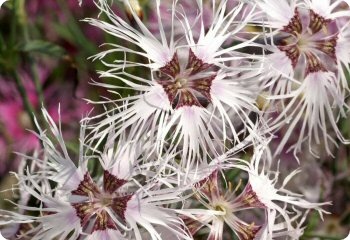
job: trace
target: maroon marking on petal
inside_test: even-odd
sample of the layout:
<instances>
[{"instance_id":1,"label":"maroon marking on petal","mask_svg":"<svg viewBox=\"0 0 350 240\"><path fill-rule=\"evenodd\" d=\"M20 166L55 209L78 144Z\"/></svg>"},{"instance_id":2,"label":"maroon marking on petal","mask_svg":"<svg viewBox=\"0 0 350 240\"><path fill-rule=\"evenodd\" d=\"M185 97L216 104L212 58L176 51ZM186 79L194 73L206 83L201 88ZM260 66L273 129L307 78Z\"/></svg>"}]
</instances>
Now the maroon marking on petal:
<instances>
[{"instance_id":1,"label":"maroon marking on petal","mask_svg":"<svg viewBox=\"0 0 350 240\"><path fill-rule=\"evenodd\" d=\"M290 60L291 60L293 68L295 68L298 62L300 55L300 51L297 45L295 44L292 45L282 46L277 47L282 51L285 52L285 53Z\"/></svg>"},{"instance_id":2,"label":"maroon marking on petal","mask_svg":"<svg viewBox=\"0 0 350 240\"><path fill-rule=\"evenodd\" d=\"M178 92L178 88L174 82L175 81L170 80L166 80L166 81L159 80L158 83L162 86L168 97L170 104L171 102L172 106Z\"/></svg>"},{"instance_id":3,"label":"maroon marking on petal","mask_svg":"<svg viewBox=\"0 0 350 240\"><path fill-rule=\"evenodd\" d=\"M282 30L284 32L290 33L291 34L295 36L296 36L301 33L302 33L302 25L298 10L296 9L295 8L295 13L294 15L289 22L288 25L284 26Z\"/></svg>"},{"instance_id":4,"label":"maroon marking on petal","mask_svg":"<svg viewBox=\"0 0 350 240\"><path fill-rule=\"evenodd\" d=\"M165 74L174 78L175 78L178 73L179 75L180 69L180 67L177 53L175 52L173 57L171 61L169 62L164 66L159 69L161 72Z\"/></svg>"},{"instance_id":5,"label":"maroon marking on petal","mask_svg":"<svg viewBox=\"0 0 350 240\"><path fill-rule=\"evenodd\" d=\"M105 170L104 172L104 176L103 183L104 191L109 193L111 194L117 190L126 183L127 183L127 180L121 179L118 178L109 172L110 171Z\"/></svg>"},{"instance_id":6,"label":"maroon marking on petal","mask_svg":"<svg viewBox=\"0 0 350 240\"><path fill-rule=\"evenodd\" d=\"M258 233L261 228L261 226L257 226L253 223L250 225L245 225L241 223L237 222L239 228L235 229L235 232L238 236L240 240L251 240L255 239L256 234Z\"/></svg>"},{"instance_id":7,"label":"maroon marking on petal","mask_svg":"<svg viewBox=\"0 0 350 240\"><path fill-rule=\"evenodd\" d=\"M73 203L71 204L72 206L75 210L77 215L80 219L81 225L83 227L87 224L91 217L95 214L96 210L97 209L95 205L97 203L93 202L84 202L82 203Z\"/></svg>"},{"instance_id":8,"label":"maroon marking on petal","mask_svg":"<svg viewBox=\"0 0 350 240\"><path fill-rule=\"evenodd\" d=\"M320 31L322 29L326 29L327 25L331 20L330 19L326 19L313 11L314 10L309 10L310 14L310 18L309 27L312 32L312 33L316 33Z\"/></svg>"},{"instance_id":9,"label":"maroon marking on petal","mask_svg":"<svg viewBox=\"0 0 350 240\"><path fill-rule=\"evenodd\" d=\"M192 81L191 88L197 91L203 95L210 103L211 101L211 94L210 94L212 82L216 77L216 74L215 74L208 77L195 80Z\"/></svg>"},{"instance_id":10,"label":"maroon marking on petal","mask_svg":"<svg viewBox=\"0 0 350 240\"><path fill-rule=\"evenodd\" d=\"M101 230L102 231L109 229L117 230L117 226L116 225L112 219L106 211L103 210L97 213L96 214L96 218L92 232Z\"/></svg>"},{"instance_id":11,"label":"maroon marking on petal","mask_svg":"<svg viewBox=\"0 0 350 240\"><path fill-rule=\"evenodd\" d=\"M315 41L316 48L330 57L334 60L336 61L336 48L338 37L337 35L333 36L333 37L318 41Z\"/></svg>"},{"instance_id":12,"label":"maroon marking on petal","mask_svg":"<svg viewBox=\"0 0 350 240\"><path fill-rule=\"evenodd\" d=\"M216 185L217 183L218 171L216 170L214 170L209 176L204 178L204 179L201 180L196 183L195 182L195 186L196 188L200 188L205 187L203 186L209 183L207 182L215 182Z\"/></svg>"},{"instance_id":13,"label":"maroon marking on petal","mask_svg":"<svg viewBox=\"0 0 350 240\"><path fill-rule=\"evenodd\" d=\"M205 224L201 222L186 216L181 216L188 230L192 236L196 234L204 225ZM200 218L200 216L196 216L199 218Z\"/></svg>"},{"instance_id":14,"label":"maroon marking on petal","mask_svg":"<svg viewBox=\"0 0 350 240\"><path fill-rule=\"evenodd\" d=\"M204 73L203 76L194 76L199 73L206 70L213 65L205 63L200 59L195 56L191 49L189 49L189 54L187 68L181 71L177 54L175 52L173 59L165 66L159 69L163 73L157 81L163 88L173 109L177 109L184 106L191 106L206 107L211 101L211 96L210 92L212 83L216 76L216 74L209 75ZM165 74L169 77L167 78L164 74Z\"/></svg>"},{"instance_id":15,"label":"maroon marking on petal","mask_svg":"<svg viewBox=\"0 0 350 240\"><path fill-rule=\"evenodd\" d=\"M285 26L282 30L295 36L292 36L284 38L279 45L278 48L285 53L292 63L293 68L295 68L300 60L301 56L305 57L306 62L305 67L305 76L313 72L322 71L326 71L326 66L321 61L325 58L321 56L325 54L336 62L336 46L338 38L337 35L330 34L330 26L331 20L323 17L311 10L308 11L309 23L307 29L303 29L303 26L300 20L300 15L296 8L295 14L287 26ZM318 33L323 29L324 33Z\"/></svg>"},{"instance_id":16,"label":"maroon marking on petal","mask_svg":"<svg viewBox=\"0 0 350 240\"><path fill-rule=\"evenodd\" d=\"M191 49L189 49L189 54L188 61L186 69L192 69L190 75L193 75L197 73L205 70L211 67L212 65L213 64L209 64L205 63L195 55Z\"/></svg>"},{"instance_id":17,"label":"maroon marking on petal","mask_svg":"<svg viewBox=\"0 0 350 240\"><path fill-rule=\"evenodd\" d=\"M195 188L206 196L209 201L211 201L215 195L215 197L218 197L220 195L218 183L218 172L216 169L215 171L211 173L208 177L202 180L195 184Z\"/></svg>"},{"instance_id":18,"label":"maroon marking on petal","mask_svg":"<svg viewBox=\"0 0 350 240\"><path fill-rule=\"evenodd\" d=\"M198 106L200 107L201 105L198 100L196 96L190 90L186 89L183 89L178 92L178 99L175 99L175 101L178 100L177 103L175 102L172 103L176 105L175 109L176 108L177 109L184 106Z\"/></svg>"},{"instance_id":19,"label":"maroon marking on petal","mask_svg":"<svg viewBox=\"0 0 350 240\"><path fill-rule=\"evenodd\" d=\"M238 203L240 208L266 208L266 206L261 202L256 194L252 188L251 184L248 183L242 192L234 201L234 203Z\"/></svg>"},{"instance_id":20,"label":"maroon marking on petal","mask_svg":"<svg viewBox=\"0 0 350 240\"><path fill-rule=\"evenodd\" d=\"M183 106L193 106L206 107L211 101L211 96L210 92L212 83L216 76L215 74L208 77L194 80L184 80L189 82L183 86L180 83L181 79L177 79L174 81L170 80L166 81L158 81L159 84L162 85L164 90L167 94L169 101L174 109L177 109Z\"/></svg>"},{"instance_id":21,"label":"maroon marking on petal","mask_svg":"<svg viewBox=\"0 0 350 240\"><path fill-rule=\"evenodd\" d=\"M95 196L99 194L100 194L100 192L97 186L93 181L89 173L87 171L84 176L84 178L80 183L77 189L72 191L73 196L74 195L87 196Z\"/></svg>"},{"instance_id":22,"label":"maroon marking on petal","mask_svg":"<svg viewBox=\"0 0 350 240\"><path fill-rule=\"evenodd\" d=\"M307 64L305 72L306 77L309 73L311 73L321 71L325 72L326 71L327 71L325 67L321 62L319 58L314 54L310 52L306 52L305 55L307 60Z\"/></svg>"},{"instance_id":23,"label":"maroon marking on petal","mask_svg":"<svg viewBox=\"0 0 350 240\"><path fill-rule=\"evenodd\" d=\"M133 195L126 195L128 196L117 197L113 198L112 202L111 207L116 214L123 220L125 220L125 213L127 206L128 201L130 200Z\"/></svg>"}]
</instances>

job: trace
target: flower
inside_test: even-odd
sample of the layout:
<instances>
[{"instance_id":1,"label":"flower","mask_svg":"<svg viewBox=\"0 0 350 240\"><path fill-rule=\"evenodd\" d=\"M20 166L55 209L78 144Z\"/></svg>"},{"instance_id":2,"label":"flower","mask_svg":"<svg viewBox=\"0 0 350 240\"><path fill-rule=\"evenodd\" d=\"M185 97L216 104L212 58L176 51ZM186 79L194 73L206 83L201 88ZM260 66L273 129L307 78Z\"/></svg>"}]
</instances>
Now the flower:
<instances>
[{"instance_id":1,"label":"flower","mask_svg":"<svg viewBox=\"0 0 350 240\"><path fill-rule=\"evenodd\" d=\"M130 142L126 136L122 135L115 147L114 141L108 140L102 152L91 153L92 147L86 144L84 123L81 128L79 157L76 165L69 155L62 136L60 125L56 125L45 109L43 113L55 141L50 140L47 132L38 127L40 132L39 137L43 145L42 155L30 157L24 156L27 161L35 162L39 168L25 171L25 174L19 174L18 179L24 191L39 201L41 206L28 208L26 206L18 205L20 209L28 210L40 213L36 216L23 214L21 219L32 221L33 228L26 233L33 235L31 239L53 239L57 237L64 239L130 239L142 240L141 233L148 232L151 239L162 239L154 226L160 226L168 230L181 239L190 239L182 225L182 221L167 205L180 201L180 190L175 188L163 188L150 168L156 166L147 164L144 157L149 155L145 144ZM95 176L87 165L94 164L96 169L100 169L103 174ZM13 223L18 218L13 217ZM62 222L67 223L62 228Z\"/></svg>"},{"instance_id":2,"label":"flower","mask_svg":"<svg viewBox=\"0 0 350 240\"><path fill-rule=\"evenodd\" d=\"M269 159L270 154L267 148L268 142L258 143L254 145L254 154L250 161L243 160L238 157L233 157L240 151L233 151L228 155L223 155L215 160L216 164L207 166L203 165L196 169L195 173L190 173L189 179L192 179L193 193L194 197L189 199L182 210L178 210L183 216L185 222L190 232L193 236L203 228L209 230L208 239L225 239L225 235L224 230L226 225L234 232L239 239L274 239L283 236L290 237L297 240L303 233L303 224L308 213L313 209L319 212L322 218L322 213L328 213L320 207L331 203L327 202L321 203L314 203L304 200L303 195L295 193L287 189L286 186L293 176L300 172L298 168L281 180L278 170L273 172L270 168L271 159ZM240 181L235 180L226 180L229 171L237 171L242 174L237 175L243 177ZM222 184L221 179L225 179L225 184ZM245 187L240 188L243 182ZM243 179L245 175L248 179ZM234 183L238 186L233 187ZM222 178L219 173L222 173Z\"/></svg>"},{"instance_id":3,"label":"flower","mask_svg":"<svg viewBox=\"0 0 350 240\"><path fill-rule=\"evenodd\" d=\"M254 195L257 206L261 205L265 207L267 214L267 224L268 228L267 232L271 234L274 232L273 227L273 223L280 219L283 223L285 230L293 232L295 230L292 224L295 220L289 215L295 213L299 216L298 212L304 209L306 210L315 209L319 213L322 219L323 213L329 213L321 208L321 206L327 205L331 202L313 203L303 199L301 194L295 193L285 188L288 183L294 176L300 172L298 168L286 176L285 176L282 183L279 183L280 179L279 172L270 170L270 164L272 160L267 152L266 143L264 143L255 147L253 156L250 162L240 160L238 164L232 162L232 166L243 170L247 172L249 177L246 188L250 190ZM294 209L291 211L288 209Z\"/></svg>"},{"instance_id":4,"label":"flower","mask_svg":"<svg viewBox=\"0 0 350 240\"><path fill-rule=\"evenodd\" d=\"M230 181L229 183L229 190L222 189L219 179L219 175L217 170L214 170L210 176L201 180L194 185L195 188L194 193L197 201L203 205L206 209L195 208L183 210L184 218L188 228L192 235L194 235L202 228L206 226L210 226L210 232L207 239L213 239L217 240L221 239L225 239L223 233L225 224L227 224L232 231L237 235L239 239L254 239L261 227L253 222L249 224L239 218L237 213L244 212L246 215L249 209L254 208L255 197L249 189L244 189L238 197L235 193L240 186L238 185L234 190ZM264 206L255 206L259 208Z\"/></svg>"},{"instance_id":5,"label":"flower","mask_svg":"<svg viewBox=\"0 0 350 240\"><path fill-rule=\"evenodd\" d=\"M278 129L288 123L288 130L281 140L280 146L275 153L280 153L292 133L296 128L298 122L302 122L299 137L293 147L295 154L301 150L301 146L304 141L308 141L310 152L316 155L311 147L314 143L319 144L323 142L327 153L331 154L329 143L337 144L327 129L330 126L336 134L337 139L343 143L347 143L338 128L337 123L338 115L345 117L345 111L348 107L345 102L345 94L348 90L344 69L348 69L349 61L347 48L344 44L347 33L346 27L349 21L349 7L345 10L338 7L343 1L317 1L309 0L277 1L256 1L262 11L268 9L263 25L272 29L268 36L272 42L265 48L272 52L267 58L268 62L266 66L270 77L268 86L271 93L270 99L283 101L280 116L271 121L272 130Z\"/></svg>"},{"instance_id":6,"label":"flower","mask_svg":"<svg viewBox=\"0 0 350 240\"><path fill-rule=\"evenodd\" d=\"M111 69L101 73L101 77L108 77L122 82L124 86L117 86L110 84L96 83L96 85L112 89L128 88L135 94L115 100L110 100L117 105L105 113L94 118L105 118L91 128L96 134L94 138L100 140L107 134L110 128L117 128L117 136L130 127L134 127L138 129L131 137L136 140L141 136L148 136L150 140L155 142L156 149L160 152L165 148L176 149L180 146L183 166L192 166L194 158L206 160L206 153L215 154L219 149L224 150L224 141L239 142L241 136L247 128L252 128L254 124L248 116L251 111L257 111L255 101L259 80L259 68L247 62L255 58L235 51L248 45L253 40L223 48L225 43L233 41L233 36L243 28L251 16L252 10L246 14L244 21L236 23L235 19L243 7L243 2L231 9L227 9L226 1L220 1L215 10L214 17L207 32L203 26L203 14L202 1L198 1L198 12L197 21L193 23L200 26L199 38L195 38L192 32L192 25L184 14L177 13L177 1L173 2L171 9L172 30L168 34L164 32L160 7L160 2L156 0L160 39L151 33L139 18L135 12L132 13L138 28L133 27L112 12L105 1L100 1L99 8L109 17L110 23L94 19L86 19L89 23L102 29L122 41L130 43L136 46L138 50L126 45L108 44L113 48L96 55L94 59L103 59L107 55L120 52L125 54L126 60L116 60L112 63L102 62ZM177 20L183 27L183 33L181 37L175 38L174 27ZM144 61L130 61L128 56L132 54L143 57ZM128 71L131 67L140 74L132 74ZM218 144L221 148L216 148L213 144Z\"/></svg>"}]
</instances>

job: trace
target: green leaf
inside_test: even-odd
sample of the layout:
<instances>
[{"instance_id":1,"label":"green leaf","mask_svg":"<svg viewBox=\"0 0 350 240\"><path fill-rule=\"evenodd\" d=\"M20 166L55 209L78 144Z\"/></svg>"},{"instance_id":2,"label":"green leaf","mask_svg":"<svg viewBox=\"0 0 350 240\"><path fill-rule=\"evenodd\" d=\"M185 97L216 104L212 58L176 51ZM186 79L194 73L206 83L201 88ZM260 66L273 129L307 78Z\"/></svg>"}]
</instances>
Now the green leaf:
<instances>
[{"instance_id":1,"label":"green leaf","mask_svg":"<svg viewBox=\"0 0 350 240\"><path fill-rule=\"evenodd\" d=\"M33 40L24 44L21 49L22 51L27 52L39 53L44 54L55 57L61 57L65 52L65 50L61 47L50 42L48 42L40 40Z\"/></svg>"}]
</instances>

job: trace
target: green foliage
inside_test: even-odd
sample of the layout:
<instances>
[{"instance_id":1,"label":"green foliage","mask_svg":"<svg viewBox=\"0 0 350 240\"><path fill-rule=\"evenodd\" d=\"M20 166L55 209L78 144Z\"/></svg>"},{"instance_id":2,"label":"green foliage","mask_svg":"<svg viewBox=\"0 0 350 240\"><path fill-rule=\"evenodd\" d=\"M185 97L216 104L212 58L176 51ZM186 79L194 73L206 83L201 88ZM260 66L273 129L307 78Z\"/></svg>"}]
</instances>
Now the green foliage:
<instances>
[{"instance_id":1,"label":"green foliage","mask_svg":"<svg viewBox=\"0 0 350 240\"><path fill-rule=\"evenodd\" d=\"M28 53L38 53L45 54L52 57L62 57L63 54L65 54L65 50L61 47L60 46L53 43L41 40L32 40L25 43L20 47L21 51Z\"/></svg>"}]
</instances>

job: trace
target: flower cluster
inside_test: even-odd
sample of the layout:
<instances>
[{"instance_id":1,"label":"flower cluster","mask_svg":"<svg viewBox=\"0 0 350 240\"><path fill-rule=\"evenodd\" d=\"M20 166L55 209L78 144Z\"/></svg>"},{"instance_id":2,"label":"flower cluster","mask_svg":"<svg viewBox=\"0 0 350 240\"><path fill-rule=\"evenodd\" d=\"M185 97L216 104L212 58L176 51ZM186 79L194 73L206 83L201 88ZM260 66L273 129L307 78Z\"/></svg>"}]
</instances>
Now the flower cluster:
<instances>
[{"instance_id":1,"label":"flower cluster","mask_svg":"<svg viewBox=\"0 0 350 240\"><path fill-rule=\"evenodd\" d=\"M57 125L48 112L43 108L44 123L36 123L41 147L32 156L22 155L23 161L19 172L15 174L18 181L13 190L18 193L17 211L1 210L0 224L5 237L12 239L88 239L120 239L151 240L174 239L243 240L298 239L303 235L309 212L314 211L321 217L329 212L324 208L332 203L326 201L312 202L287 186L301 170L297 168L286 175L281 174L280 167L287 142L292 141L291 148L297 156L305 145L316 156L315 146L323 144L328 155L332 153L331 144L347 143L337 125L338 118L347 114L345 98L348 93L347 75L350 71L350 3L346 0L270 0L242 1L238 0L196 1L155 0L150 3L149 21L138 0L123 0L126 16L114 11L109 0L96 0L95 4L99 12L98 18L88 18L83 20L116 38L116 43L106 43L103 50L92 58L100 61L104 70L99 71L101 80L91 84L108 90L109 95L99 102L87 101L105 106L105 112L94 116L91 112L81 121L79 149L75 152L65 143L60 121ZM272 138L278 138L277 147L270 143Z\"/></svg>"},{"instance_id":2,"label":"flower cluster","mask_svg":"<svg viewBox=\"0 0 350 240\"><path fill-rule=\"evenodd\" d=\"M319 144L323 143L327 153L331 155L330 142L337 144L327 128L331 128L340 142L349 143L342 135L337 125L337 119L341 116L345 117L348 108L345 98L349 89L346 75L349 70L349 43L346 39L349 35L349 6L347 1L321 1L311 0L299 1L295 0L289 1L257 1L258 6L265 12L262 20L257 19L257 23L272 30L267 33L270 40L265 47L271 52L267 57L269 69L274 69L269 77L268 91L273 95L271 99L282 99L282 105L280 114L272 120L272 129L283 127L287 122L289 126L276 152L280 152L296 128L300 127L298 140L293 145L294 153L300 152L303 141L308 141L309 150L317 156L313 151L313 143Z\"/></svg>"}]
</instances>

